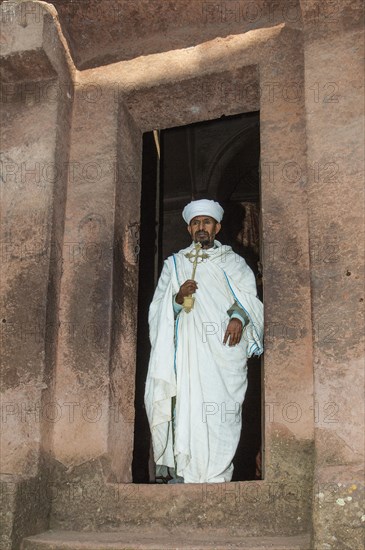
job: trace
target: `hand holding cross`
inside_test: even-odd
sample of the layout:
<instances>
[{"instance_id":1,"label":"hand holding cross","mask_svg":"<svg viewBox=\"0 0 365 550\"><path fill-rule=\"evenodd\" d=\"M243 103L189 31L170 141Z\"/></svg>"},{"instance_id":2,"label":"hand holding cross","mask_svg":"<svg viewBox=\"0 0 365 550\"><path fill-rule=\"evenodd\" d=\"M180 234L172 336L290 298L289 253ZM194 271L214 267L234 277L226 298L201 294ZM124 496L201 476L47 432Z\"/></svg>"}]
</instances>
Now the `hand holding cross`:
<instances>
[{"instance_id":1,"label":"hand holding cross","mask_svg":"<svg viewBox=\"0 0 365 550\"><path fill-rule=\"evenodd\" d=\"M185 255L193 265L193 270L191 279L187 280L181 286L179 292L176 297L176 302L183 305L185 312L188 313L193 309L195 300L192 294L196 291L198 287L195 281L195 276L197 264L201 262L209 257L209 255L203 252L199 253L202 244L198 243L195 246L194 250L186 254Z\"/></svg>"}]
</instances>

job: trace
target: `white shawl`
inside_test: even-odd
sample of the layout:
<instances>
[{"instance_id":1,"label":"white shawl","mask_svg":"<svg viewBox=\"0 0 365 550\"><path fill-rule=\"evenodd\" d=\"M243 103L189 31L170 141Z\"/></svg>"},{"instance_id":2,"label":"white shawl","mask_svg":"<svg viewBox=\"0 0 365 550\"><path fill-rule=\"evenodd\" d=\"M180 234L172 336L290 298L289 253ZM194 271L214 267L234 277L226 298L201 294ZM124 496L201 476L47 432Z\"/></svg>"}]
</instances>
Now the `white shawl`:
<instances>
[{"instance_id":1,"label":"white shawl","mask_svg":"<svg viewBox=\"0 0 365 550\"><path fill-rule=\"evenodd\" d=\"M183 309L175 321L172 298L177 294L182 283L191 278L192 264L184 255L194 248L194 243L166 260L149 311L150 338L152 347L146 384L145 398L146 410L151 429L155 460L157 464L173 468L188 482L229 481L233 473L232 460L238 444L241 430L241 417L240 410L247 386L246 361L252 354L260 355L262 351L263 319L263 307L256 295L256 287L254 275L243 258L234 253L230 247L215 241L216 248L204 250L210 257L197 266L196 279L198 286L193 310L187 314ZM239 344L232 347L223 344L223 338L229 319L227 311L235 301L245 312L250 321ZM176 396L174 427L173 431L171 398Z\"/></svg>"}]
</instances>

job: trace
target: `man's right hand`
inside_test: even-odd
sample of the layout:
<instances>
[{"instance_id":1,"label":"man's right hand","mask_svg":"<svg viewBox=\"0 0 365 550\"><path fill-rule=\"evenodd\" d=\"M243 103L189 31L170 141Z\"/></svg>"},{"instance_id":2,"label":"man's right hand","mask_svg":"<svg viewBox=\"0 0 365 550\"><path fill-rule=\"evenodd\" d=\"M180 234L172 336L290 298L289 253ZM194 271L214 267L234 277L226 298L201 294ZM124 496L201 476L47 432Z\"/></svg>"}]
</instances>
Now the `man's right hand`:
<instances>
[{"instance_id":1,"label":"man's right hand","mask_svg":"<svg viewBox=\"0 0 365 550\"><path fill-rule=\"evenodd\" d=\"M196 291L198 287L196 281L192 280L186 280L181 286L178 293L177 294L175 300L178 304L182 305L184 300L184 297L187 296L191 295L196 292Z\"/></svg>"}]
</instances>

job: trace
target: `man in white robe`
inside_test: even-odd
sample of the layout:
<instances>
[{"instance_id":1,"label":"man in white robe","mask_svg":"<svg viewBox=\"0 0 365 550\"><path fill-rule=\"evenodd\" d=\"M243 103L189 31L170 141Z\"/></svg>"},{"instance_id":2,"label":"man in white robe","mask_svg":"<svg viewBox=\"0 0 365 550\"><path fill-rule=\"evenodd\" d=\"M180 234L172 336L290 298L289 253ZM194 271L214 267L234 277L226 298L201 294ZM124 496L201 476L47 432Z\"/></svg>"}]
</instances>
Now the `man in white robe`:
<instances>
[{"instance_id":1,"label":"man in white robe","mask_svg":"<svg viewBox=\"0 0 365 550\"><path fill-rule=\"evenodd\" d=\"M217 202L204 199L190 202L182 213L193 242L190 246L169 257L165 261L149 312L150 338L152 347L146 383L145 404L151 431L155 462L159 473L173 472L174 477L184 483L226 482L231 480L233 472L232 460L239 442L241 430L241 409L247 386L247 357L262 354L263 306L257 296L254 274L243 258L234 253L230 246L222 245L214 238L220 229L223 209ZM197 266L195 280L192 280L193 258L185 256L190 253L206 254ZM189 313L184 306L184 298L193 294L196 302ZM198 253L195 247L198 242L202 248Z\"/></svg>"}]
</instances>

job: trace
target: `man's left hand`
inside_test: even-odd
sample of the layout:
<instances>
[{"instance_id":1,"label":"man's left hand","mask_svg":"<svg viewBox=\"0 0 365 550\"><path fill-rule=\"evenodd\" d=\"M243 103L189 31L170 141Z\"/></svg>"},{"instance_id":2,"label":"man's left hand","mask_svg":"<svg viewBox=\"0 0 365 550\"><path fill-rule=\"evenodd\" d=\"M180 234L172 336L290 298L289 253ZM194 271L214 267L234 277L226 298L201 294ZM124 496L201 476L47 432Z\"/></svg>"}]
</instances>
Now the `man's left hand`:
<instances>
[{"instance_id":1,"label":"man's left hand","mask_svg":"<svg viewBox=\"0 0 365 550\"><path fill-rule=\"evenodd\" d=\"M229 346L233 346L237 345L240 341L242 336L243 326L242 321L236 318L234 318L230 320L230 321L224 336L223 344L227 344L226 343L229 337Z\"/></svg>"}]
</instances>

